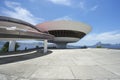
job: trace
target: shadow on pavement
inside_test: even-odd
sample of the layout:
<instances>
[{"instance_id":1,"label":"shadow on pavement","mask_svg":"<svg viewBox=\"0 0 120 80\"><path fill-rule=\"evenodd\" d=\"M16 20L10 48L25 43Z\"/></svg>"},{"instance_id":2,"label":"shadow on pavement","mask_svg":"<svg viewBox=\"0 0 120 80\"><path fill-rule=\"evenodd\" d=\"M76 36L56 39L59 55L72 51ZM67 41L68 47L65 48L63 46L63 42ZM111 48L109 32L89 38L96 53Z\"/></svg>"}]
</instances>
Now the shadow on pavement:
<instances>
[{"instance_id":1,"label":"shadow on pavement","mask_svg":"<svg viewBox=\"0 0 120 80\"><path fill-rule=\"evenodd\" d=\"M26 52L22 51L24 52L19 52L17 53L16 51L15 55L14 53L12 57L11 55L3 56L3 58L0 54L0 65L3 64L11 63L15 62L22 61L35 58L44 56L52 53L52 51L48 51L47 53L43 53L43 51L42 50L38 50L34 51L36 50L33 50L29 51L24 51ZM9 52L9 54L10 54L10 53ZM17 54L17 55L16 56L16 54Z\"/></svg>"}]
</instances>

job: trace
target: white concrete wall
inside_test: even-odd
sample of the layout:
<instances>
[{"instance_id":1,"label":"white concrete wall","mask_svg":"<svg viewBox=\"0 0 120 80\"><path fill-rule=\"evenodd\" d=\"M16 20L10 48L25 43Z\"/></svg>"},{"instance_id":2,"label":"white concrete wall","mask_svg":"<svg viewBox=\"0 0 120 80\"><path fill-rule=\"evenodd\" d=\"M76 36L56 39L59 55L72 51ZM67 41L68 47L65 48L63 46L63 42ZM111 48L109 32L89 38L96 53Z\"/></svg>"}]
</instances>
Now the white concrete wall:
<instances>
[{"instance_id":1,"label":"white concrete wall","mask_svg":"<svg viewBox=\"0 0 120 80\"><path fill-rule=\"evenodd\" d=\"M88 25L80 22L76 22L72 21L60 20L62 21L55 21L47 22L36 25L36 27L37 27L44 30L49 30L47 31L52 30L70 30L83 32L87 34L91 31L92 28Z\"/></svg>"}]
</instances>

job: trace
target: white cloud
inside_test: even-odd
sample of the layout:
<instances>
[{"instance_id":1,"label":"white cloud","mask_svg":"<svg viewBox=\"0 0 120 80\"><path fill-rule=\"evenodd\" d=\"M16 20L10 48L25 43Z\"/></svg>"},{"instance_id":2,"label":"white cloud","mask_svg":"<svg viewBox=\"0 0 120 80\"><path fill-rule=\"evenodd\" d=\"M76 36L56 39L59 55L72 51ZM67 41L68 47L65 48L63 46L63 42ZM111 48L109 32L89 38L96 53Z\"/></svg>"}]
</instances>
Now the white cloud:
<instances>
[{"instance_id":1,"label":"white cloud","mask_svg":"<svg viewBox=\"0 0 120 80\"><path fill-rule=\"evenodd\" d=\"M98 5L93 6L90 10L92 11L95 11L98 7Z\"/></svg>"},{"instance_id":2,"label":"white cloud","mask_svg":"<svg viewBox=\"0 0 120 80\"><path fill-rule=\"evenodd\" d=\"M56 21L61 20L72 20L72 18L68 16L63 16L65 17L61 17L54 20Z\"/></svg>"},{"instance_id":3,"label":"white cloud","mask_svg":"<svg viewBox=\"0 0 120 80\"><path fill-rule=\"evenodd\" d=\"M87 6L90 4L87 2L85 2L85 0L84 1L80 1L80 4L79 2L78 6L82 12L83 11L88 12L97 10L98 6L99 5L95 5Z\"/></svg>"},{"instance_id":4,"label":"white cloud","mask_svg":"<svg viewBox=\"0 0 120 80\"><path fill-rule=\"evenodd\" d=\"M83 12L89 12L97 10L98 7L100 7L96 4L95 3L93 0L91 3L94 3L94 6L93 4L91 5L90 6L90 1L86 0L78 0L80 1L72 0L46 0L54 4L56 4L68 6L74 8L78 8Z\"/></svg>"},{"instance_id":5,"label":"white cloud","mask_svg":"<svg viewBox=\"0 0 120 80\"><path fill-rule=\"evenodd\" d=\"M5 14L7 16L9 16L15 18L20 19L33 24L39 23L45 19L35 17L31 12L26 9L22 7L21 8L21 4L16 2L6 1L5 0L5 5L10 9L8 9L2 11L4 15Z\"/></svg>"},{"instance_id":6,"label":"white cloud","mask_svg":"<svg viewBox=\"0 0 120 80\"><path fill-rule=\"evenodd\" d=\"M110 32L106 32L98 34L97 33L91 34L86 35L86 36L77 42L72 44L76 45L93 45L97 43L97 42L108 43L115 44L119 44L120 42L120 31L112 31Z\"/></svg>"},{"instance_id":7,"label":"white cloud","mask_svg":"<svg viewBox=\"0 0 120 80\"><path fill-rule=\"evenodd\" d=\"M86 8L85 3L84 2L80 2L79 6L81 8L79 9L85 10Z\"/></svg>"},{"instance_id":8,"label":"white cloud","mask_svg":"<svg viewBox=\"0 0 120 80\"><path fill-rule=\"evenodd\" d=\"M8 7L12 8L21 6L21 4L16 2L5 1L5 5Z\"/></svg>"},{"instance_id":9,"label":"white cloud","mask_svg":"<svg viewBox=\"0 0 120 80\"><path fill-rule=\"evenodd\" d=\"M86 40L98 40L107 41L110 40L108 41L114 40L118 40L119 39L120 41L120 32L118 31L114 31L110 32L106 32L98 34L92 34L86 37Z\"/></svg>"},{"instance_id":10,"label":"white cloud","mask_svg":"<svg viewBox=\"0 0 120 80\"><path fill-rule=\"evenodd\" d=\"M112 44L120 43L120 31L113 31L109 32L106 32L98 34L89 34L83 38L83 39L78 42L78 43L82 45L83 44L87 45L88 44L93 45L91 44L95 44L95 43L100 41L104 43L114 43Z\"/></svg>"},{"instance_id":11,"label":"white cloud","mask_svg":"<svg viewBox=\"0 0 120 80\"><path fill-rule=\"evenodd\" d=\"M55 4L65 5L66 6L70 6L71 4L71 0L47 0Z\"/></svg>"}]
</instances>

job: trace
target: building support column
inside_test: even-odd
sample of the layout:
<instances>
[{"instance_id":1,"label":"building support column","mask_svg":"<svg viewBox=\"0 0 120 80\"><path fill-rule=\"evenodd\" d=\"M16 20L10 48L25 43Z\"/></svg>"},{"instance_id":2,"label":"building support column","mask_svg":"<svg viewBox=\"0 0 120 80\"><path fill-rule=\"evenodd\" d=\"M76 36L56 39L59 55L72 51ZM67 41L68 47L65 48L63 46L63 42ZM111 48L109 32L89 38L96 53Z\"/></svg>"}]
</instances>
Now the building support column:
<instances>
[{"instance_id":1,"label":"building support column","mask_svg":"<svg viewBox=\"0 0 120 80\"><path fill-rule=\"evenodd\" d=\"M66 47L67 43L56 43L58 49L66 49Z\"/></svg>"},{"instance_id":2,"label":"building support column","mask_svg":"<svg viewBox=\"0 0 120 80\"><path fill-rule=\"evenodd\" d=\"M16 41L9 41L9 47L8 51L15 51L15 45Z\"/></svg>"},{"instance_id":3,"label":"building support column","mask_svg":"<svg viewBox=\"0 0 120 80\"><path fill-rule=\"evenodd\" d=\"M44 53L47 53L47 40L44 40Z\"/></svg>"}]
</instances>

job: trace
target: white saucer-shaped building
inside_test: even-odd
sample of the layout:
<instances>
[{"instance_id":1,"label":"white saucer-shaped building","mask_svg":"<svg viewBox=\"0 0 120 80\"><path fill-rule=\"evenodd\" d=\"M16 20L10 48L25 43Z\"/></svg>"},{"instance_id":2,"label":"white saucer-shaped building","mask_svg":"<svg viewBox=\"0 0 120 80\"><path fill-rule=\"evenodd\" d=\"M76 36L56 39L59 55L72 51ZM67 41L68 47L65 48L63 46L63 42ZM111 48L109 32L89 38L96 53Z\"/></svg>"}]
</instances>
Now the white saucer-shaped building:
<instances>
[{"instance_id":1,"label":"white saucer-shaped building","mask_svg":"<svg viewBox=\"0 0 120 80\"><path fill-rule=\"evenodd\" d=\"M36 27L44 32L47 31L45 32L50 32L48 33L55 36L54 40L50 41L51 42L55 43L57 44L57 48L65 48L67 43L74 42L76 42L82 38L91 31L91 27L89 25L79 22L64 20L61 20L57 21L53 21L41 23L37 25L36 26Z\"/></svg>"},{"instance_id":2,"label":"white saucer-shaped building","mask_svg":"<svg viewBox=\"0 0 120 80\"><path fill-rule=\"evenodd\" d=\"M4 40L2 41L6 40L9 41L9 51L13 51L15 50L15 46L16 40L44 40L44 53L48 52L47 51L47 40L51 40L55 37L54 36L46 33L44 33L39 29L38 29L33 25L30 23L17 19L9 17L4 16L0 16L0 40Z\"/></svg>"}]
</instances>

